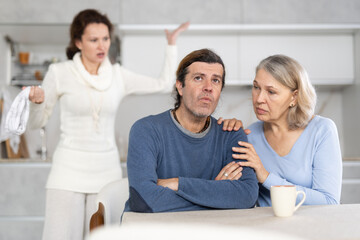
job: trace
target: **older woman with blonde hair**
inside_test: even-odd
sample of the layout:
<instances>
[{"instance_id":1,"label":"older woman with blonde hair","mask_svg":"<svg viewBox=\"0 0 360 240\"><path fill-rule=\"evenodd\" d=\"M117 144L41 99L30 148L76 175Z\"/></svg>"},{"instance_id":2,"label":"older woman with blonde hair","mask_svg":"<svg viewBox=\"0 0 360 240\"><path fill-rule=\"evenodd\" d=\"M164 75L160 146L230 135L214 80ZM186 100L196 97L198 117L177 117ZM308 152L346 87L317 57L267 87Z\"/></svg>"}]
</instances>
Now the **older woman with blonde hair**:
<instances>
[{"instance_id":1,"label":"older woman with blonde hair","mask_svg":"<svg viewBox=\"0 0 360 240\"><path fill-rule=\"evenodd\" d=\"M249 143L239 142L239 147L233 147L233 158L247 160L239 164L243 166L252 167L255 171L260 185L258 201L258 206L271 206L270 189L272 185L295 185L298 190L303 190L306 194L305 204L311 205L320 204L339 204L341 191L342 167L341 153L336 126L332 120L314 114L316 102L316 93L305 70L295 59L282 55L275 55L262 60L256 69L256 75L253 83L252 94L253 108L257 117L260 121L253 123L249 128L252 132L248 135Z\"/></svg>"}]
</instances>

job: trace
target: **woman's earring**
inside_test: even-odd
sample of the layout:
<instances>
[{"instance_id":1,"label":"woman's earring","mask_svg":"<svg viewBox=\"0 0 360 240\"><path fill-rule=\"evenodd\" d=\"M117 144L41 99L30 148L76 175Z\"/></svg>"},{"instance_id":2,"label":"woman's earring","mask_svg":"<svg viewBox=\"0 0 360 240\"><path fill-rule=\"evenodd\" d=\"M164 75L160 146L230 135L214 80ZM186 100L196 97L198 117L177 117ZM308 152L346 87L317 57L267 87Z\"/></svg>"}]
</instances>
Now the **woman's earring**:
<instances>
[{"instance_id":1,"label":"woman's earring","mask_svg":"<svg viewBox=\"0 0 360 240\"><path fill-rule=\"evenodd\" d=\"M290 105L291 108L295 106L294 105L293 103L291 104Z\"/></svg>"}]
</instances>

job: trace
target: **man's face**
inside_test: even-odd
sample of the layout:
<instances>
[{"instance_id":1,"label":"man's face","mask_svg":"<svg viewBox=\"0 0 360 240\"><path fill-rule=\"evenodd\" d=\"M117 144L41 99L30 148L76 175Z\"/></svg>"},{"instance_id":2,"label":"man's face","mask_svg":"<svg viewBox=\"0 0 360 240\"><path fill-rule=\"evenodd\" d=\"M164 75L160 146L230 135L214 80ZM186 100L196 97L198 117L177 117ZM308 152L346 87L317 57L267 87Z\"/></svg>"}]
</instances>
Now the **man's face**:
<instances>
[{"instance_id":1,"label":"man's face","mask_svg":"<svg viewBox=\"0 0 360 240\"><path fill-rule=\"evenodd\" d=\"M188 68L188 73L185 79L185 84L184 88L179 81L176 82L176 86L180 95L182 98L180 108L181 108L194 116L199 118L203 118L208 116L212 114L215 110L217 106L221 91L223 79L222 80L223 72L223 68L221 64L217 63L193 62Z\"/></svg>"}]
</instances>

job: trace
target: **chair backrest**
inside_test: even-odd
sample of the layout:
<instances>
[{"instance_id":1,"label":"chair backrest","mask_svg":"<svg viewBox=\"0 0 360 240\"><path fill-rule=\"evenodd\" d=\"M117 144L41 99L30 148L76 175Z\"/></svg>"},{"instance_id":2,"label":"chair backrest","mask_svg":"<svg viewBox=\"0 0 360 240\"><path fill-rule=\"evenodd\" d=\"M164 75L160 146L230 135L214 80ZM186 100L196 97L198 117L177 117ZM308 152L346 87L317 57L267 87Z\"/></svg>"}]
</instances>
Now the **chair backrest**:
<instances>
[{"instance_id":1,"label":"chair backrest","mask_svg":"<svg viewBox=\"0 0 360 240\"><path fill-rule=\"evenodd\" d=\"M127 178L124 178L117 181L108 184L102 188L98 194L97 199L97 203L101 202L104 206L104 222L106 226L113 223L120 223L120 218L125 206L125 204L129 197L129 187Z\"/></svg>"}]
</instances>

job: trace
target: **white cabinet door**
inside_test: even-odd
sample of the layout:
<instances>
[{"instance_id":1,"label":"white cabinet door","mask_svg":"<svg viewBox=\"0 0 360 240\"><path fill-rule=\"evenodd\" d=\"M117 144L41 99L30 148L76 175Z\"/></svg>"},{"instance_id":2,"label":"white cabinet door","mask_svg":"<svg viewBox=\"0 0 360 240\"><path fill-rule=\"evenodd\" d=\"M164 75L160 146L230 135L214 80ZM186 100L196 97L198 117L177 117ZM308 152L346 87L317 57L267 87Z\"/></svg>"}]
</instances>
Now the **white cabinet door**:
<instances>
[{"instance_id":1,"label":"white cabinet door","mask_svg":"<svg viewBox=\"0 0 360 240\"><path fill-rule=\"evenodd\" d=\"M220 55L225 64L227 73L226 78L228 85L248 85L252 83L255 73L255 69L258 63L263 59L271 55L278 54L282 54L287 55L295 59L304 66L308 73L313 84L320 85L342 85L353 84L354 80L354 37L352 33L335 33L293 32L279 31L263 33L262 32L248 33L236 31L230 32L190 32L182 34L178 40L179 57L178 62L186 55L194 50L202 48L210 48ZM123 65L128 68L137 72L156 77L160 72L164 58L164 50L166 43L165 34L157 32L156 33L136 34L126 34L123 36L122 55Z\"/></svg>"},{"instance_id":2,"label":"white cabinet door","mask_svg":"<svg viewBox=\"0 0 360 240\"><path fill-rule=\"evenodd\" d=\"M238 42L237 35L229 34L220 35L212 34L205 35L203 34L196 34L191 35L187 35L181 36L178 42L179 50L179 61L188 54L193 51L204 48L208 48L212 50L219 55L222 59L225 65L226 73L226 82L231 82L239 77L237 73L238 63L238 58L237 54L238 50Z\"/></svg>"},{"instance_id":3,"label":"white cabinet door","mask_svg":"<svg viewBox=\"0 0 360 240\"><path fill-rule=\"evenodd\" d=\"M121 57L122 65L128 69L135 72L154 77L158 77L161 71L162 66L164 59L165 49L166 45L166 41L165 34L156 34L152 35L127 35L122 38Z\"/></svg>"},{"instance_id":4,"label":"white cabinet door","mask_svg":"<svg viewBox=\"0 0 360 240\"><path fill-rule=\"evenodd\" d=\"M239 50L238 54L240 58L239 74L240 78L240 83L251 83L254 77L257 64L263 59L271 55L278 54L284 54L296 59L299 63L303 65L308 73L313 84L351 84L354 79L354 42L352 34L334 35L317 35L301 34L257 35L244 35L239 37Z\"/></svg>"},{"instance_id":5,"label":"white cabinet door","mask_svg":"<svg viewBox=\"0 0 360 240\"><path fill-rule=\"evenodd\" d=\"M164 59L164 51L166 43L165 34L160 34L158 35L132 35L124 36L122 40L122 62L123 66L133 71L155 77L159 75ZM216 52L222 59L226 67L226 79L230 81L233 79L238 79L237 71L238 65L238 58L237 54L238 50L238 41L236 36L232 35L227 35L219 36L212 34L210 35L183 35L177 40L178 52L178 62L191 52L203 48L208 48Z\"/></svg>"}]
</instances>

